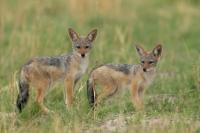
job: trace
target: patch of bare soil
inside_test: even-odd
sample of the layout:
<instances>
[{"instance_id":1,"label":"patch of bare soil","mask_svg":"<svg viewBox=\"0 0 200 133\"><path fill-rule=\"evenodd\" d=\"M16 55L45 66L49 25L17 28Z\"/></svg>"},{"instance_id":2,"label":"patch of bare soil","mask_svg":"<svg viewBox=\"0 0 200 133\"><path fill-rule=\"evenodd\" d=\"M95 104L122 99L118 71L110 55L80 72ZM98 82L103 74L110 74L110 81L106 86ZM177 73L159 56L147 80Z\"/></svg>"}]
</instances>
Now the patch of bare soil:
<instances>
[{"instance_id":1,"label":"patch of bare soil","mask_svg":"<svg viewBox=\"0 0 200 133\"><path fill-rule=\"evenodd\" d=\"M163 117L144 118L143 120L137 121L133 120L135 119L134 115L132 116L124 116L120 115L120 116L113 118L114 119L107 120L98 125L94 126L86 131L86 133L100 132L105 133L110 133L114 132L125 133L144 132L144 133L148 132L152 133L150 132L176 132L178 127L176 127L177 123L181 123L178 125L181 125L178 130L182 132L182 131L187 132L195 132L199 127L200 129L200 121L187 119L185 118L183 119L176 116L172 117L162 116Z\"/></svg>"}]
</instances>

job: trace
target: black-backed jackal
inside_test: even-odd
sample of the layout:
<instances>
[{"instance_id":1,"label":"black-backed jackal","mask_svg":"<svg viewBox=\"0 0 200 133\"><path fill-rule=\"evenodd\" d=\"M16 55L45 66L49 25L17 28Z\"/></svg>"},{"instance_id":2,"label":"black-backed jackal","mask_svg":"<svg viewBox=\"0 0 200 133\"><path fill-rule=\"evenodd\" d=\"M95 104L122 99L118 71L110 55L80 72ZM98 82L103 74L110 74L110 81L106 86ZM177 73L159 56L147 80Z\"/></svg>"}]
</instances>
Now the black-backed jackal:
<instances>
[{"instance_id":1,"label":"black-backed jackal","mask_svg":"<svg viewBox=\"0 0 200 133\"><path fill-rule=\"evenodd\" d=\"M19 80L19 93L18 95L16 104L20 112L21 112L26 103L27 103L29 95L29 86L33 87L37 90L37 94L36 101L39 105L41 107L42 111L46 113L49 112L48 108L44 106L43 102L45 95L45 93L52 83L57 80L63 80L65 84L65 95L66 97L65 102L69 107L72 105L73 101L74 91L74 87L77 82L80 78L85 72L88 66L89 52L90 51L92 47L92 43L95 39L97 34L97 30L95 29L90 32L86 37L80 37L73 29L69 28L69 35L72 42L73 52L69 54L57 56L49 57L44 57L34 58L29 61L21 68Z\"/></svg>"},{"instance_id":2,"label":"black-backed jackal","mask_svg":"<svg viewBox=\"0 0 200 133\"><path fill-rule=\"evenodd\" d=\"M161 55L162 50L162 46L161 45L157 45L153 50L153 51L149 52L145 51L142 47L136 45L136 49L140 57L141 64L135 64L137 65L129 64L109 64L103 65L94 69L91 73L89 78L87 82L87 92L89 103L91 107L95 107L96 104L104 98L108 96L112 95L119 89L125 88L126 87L130 89L130 93L132 94L132 101L138 110L143 109L143 98L142 98L145 86L146 87L150 84L154 77L157 63L158 62ZM100 94L96 94L96 92L95 88L97 84L101 86Z\"/></svg>"}]
</instances>

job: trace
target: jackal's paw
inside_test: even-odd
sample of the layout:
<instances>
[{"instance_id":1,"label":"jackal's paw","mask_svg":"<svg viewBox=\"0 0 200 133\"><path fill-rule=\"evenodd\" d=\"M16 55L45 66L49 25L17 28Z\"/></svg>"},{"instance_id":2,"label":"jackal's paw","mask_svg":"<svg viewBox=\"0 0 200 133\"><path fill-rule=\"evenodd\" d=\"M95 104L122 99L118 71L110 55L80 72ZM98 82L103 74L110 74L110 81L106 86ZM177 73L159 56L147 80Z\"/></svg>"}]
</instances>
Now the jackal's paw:
<instances>
[{"instance_id":1,"label":"jackal's paw","mask_svg":"<svg viewBox=\"0 0 200 133\"><path fill-rule=\"evenodd\" d=\"M73 105L70 101L70 104L69 102L65 102L66 108L69 109L73 107Z\"/></svg>"},{"instance_id":2,"label":"jackal's paw","mask_svg":"<svg viewBox=\"0 0 200 133\"><path fill-rule=\"evenodd\" d=\"M136 103L135 101L133 102L135 107L136 111L143 111L144 110L144 106L143 102L137 101Z\"/></svg>"},{"instance_id":3,"label":"jackal's paw","mask_svg":"<svg viewBox=\"0 0 200 133\"><path fill-rule=\"evenodd\" d=\"M67 103L66 108L67 110L71 110L73 106L71 103L70 105L68 104Z\"/></svg>"},{"instance_id":4,"label":"jackal's paw","mask_svg":"<svg viewBox=\"0 0 200 133\"><path fill-rule=\"evenodd\" d=\"M137 111L143 111L144 109L144 105L137 105L136 108Z\"/></svg>"},{"instance_id":5,"label":"jackal's paw","mask_svg":"<svg viewBox=\"0 0 200 133\"><path fill-rule=\"evenodd\" d=\"M42 112L45 114L49 114L50 113L54 111L52 111L45 107L46 108L42 108Z\"/></svg>"}]
</instances>

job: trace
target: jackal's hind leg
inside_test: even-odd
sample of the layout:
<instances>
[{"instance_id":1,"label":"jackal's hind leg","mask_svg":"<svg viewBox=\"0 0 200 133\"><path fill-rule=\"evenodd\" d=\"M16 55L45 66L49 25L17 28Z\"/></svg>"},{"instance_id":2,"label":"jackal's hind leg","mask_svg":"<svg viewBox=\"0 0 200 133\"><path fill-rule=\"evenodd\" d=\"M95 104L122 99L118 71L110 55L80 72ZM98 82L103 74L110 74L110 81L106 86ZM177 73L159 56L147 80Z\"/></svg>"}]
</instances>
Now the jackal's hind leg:
<instances>
[{"instance_id":1,"label":"jackal's hind leg","mask_svg":"<svg viewBox=\"0 0 200 133\"><path fill-rule=\"evenodd\" d=\"M49 109L45 106L43 102L44 102L44 98L46 93L47 88L48 90L49 83L48 82L44 82L41 84L40 85L37 89L37 94L36 101L39 106L44 113L49 113Z\"/></svg>"},{"instance_id":2,"label":"jackal's hind leg","mask_svg":"<svg viewBox=\"0 0 200 133\"><path fill-rule=\"evenodd\" d=\"M95 100L95 105L97 105L105 98L112 95L117 91L117 87L109 85L106 86L105 85L97 97L96 102Z\"/></svg>"}]
</instances>

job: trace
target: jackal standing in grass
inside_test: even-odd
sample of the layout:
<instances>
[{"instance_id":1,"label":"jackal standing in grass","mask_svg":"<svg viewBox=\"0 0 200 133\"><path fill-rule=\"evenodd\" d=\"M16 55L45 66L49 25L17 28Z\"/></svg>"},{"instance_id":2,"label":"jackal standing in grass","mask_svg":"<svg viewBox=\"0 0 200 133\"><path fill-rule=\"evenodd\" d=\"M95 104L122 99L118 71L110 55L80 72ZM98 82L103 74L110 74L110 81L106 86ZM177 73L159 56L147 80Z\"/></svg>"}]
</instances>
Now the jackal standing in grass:
<instances>
[{"instance_id":1,"label":"jackal standing in grass","mask_svg":"<svg viewBox=\"0 0 200 133\"><path fill-rule=\"evenodd\" d=\"M143 96L144 88L151 83L155 75L157 62L159 61L162 51L162 46L159 44L150 52L145 51L142 47L138 46L136 46L137 53L139 54L141 63L136 65L130 64L109 64L103 65L94 69L91 73L89 78L87 82L87 92L89 103L92 108L94 108L96 104L104 98L108 96L112 95L119 89L125 88L126 87L130 89L130 92L132 96L132 101L135 106L137 110L139 110L143 109L144 105L143 104ZM101 86L100 94L96 95L96 88L95 88L97 84Z\"/></svg>"},{"instance_id":2,"label":"jackal standing in grass","mask_svg":"<svg viewBox=\"0 0 200 133\"><path fill-rule=\"evenodd\" d=\"M91 50L93 41L95 40L97 33L97 29L92 30L86 37L82 37L77 34L73 29L69 28L69 36L72 42L73 52L69 54L57 56L49 57L44 57L34 58L29 61L21 68L19 80L19 93L17 99L16 105L20 112L21 112L28 100L29 94L29 87L30 85L36 89L37 91L36 101L42 110L43 112L48 113L49 111L47 107L43 104L45 93L52 83L57 80L63 80L65 83L65 102L70 108L73 103L74 89L75 85L80 78L85 72L88 66L89 52Z\"/></svg>"}]
</instances>

